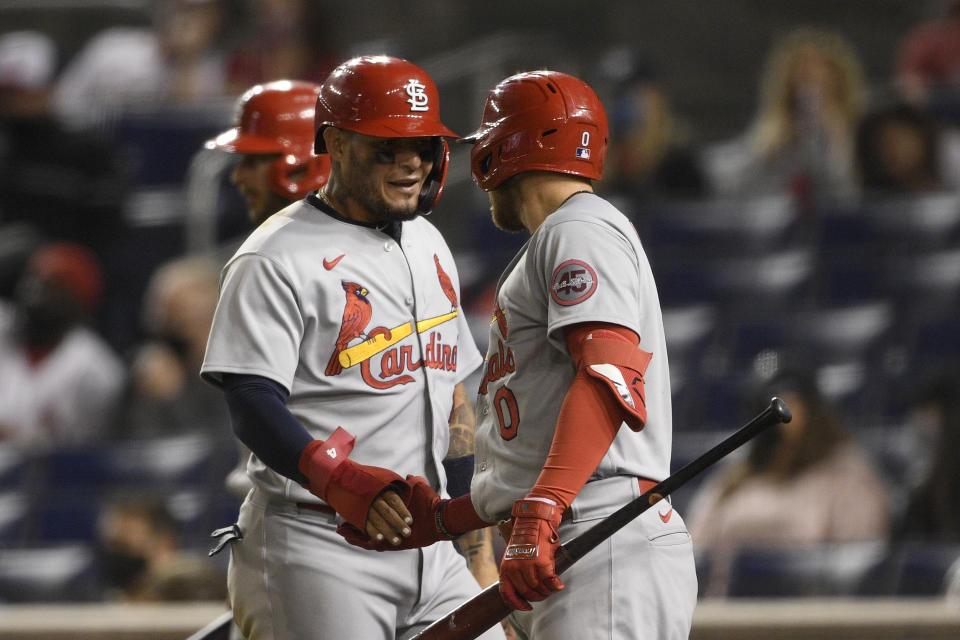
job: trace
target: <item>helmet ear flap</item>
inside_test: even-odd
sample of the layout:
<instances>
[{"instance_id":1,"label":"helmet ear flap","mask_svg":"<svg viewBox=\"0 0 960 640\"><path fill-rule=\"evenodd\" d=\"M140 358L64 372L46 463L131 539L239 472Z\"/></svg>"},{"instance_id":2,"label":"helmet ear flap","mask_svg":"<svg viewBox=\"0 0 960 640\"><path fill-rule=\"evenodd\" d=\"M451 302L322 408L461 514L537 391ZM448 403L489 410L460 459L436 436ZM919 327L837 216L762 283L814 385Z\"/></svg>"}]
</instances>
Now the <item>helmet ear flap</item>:
<instances>
[{"instance_id":1,"label":"helmet ear flap","mask_svg":"<svg viewBox=\"0 0 960 640\"><path fill-rule=\"evenodd\" d=\"M282 155L272 162L269 171L269 181L271 189L280 196L288 200L303 198L308 194L326 184L329 176L330 164L328 156L324 155L310 157L304 160L300 160L294 155Z\"/></svg>"},{"instance_id":2,"label":"helmet ear flap","mask_svg":"<svg viewBox=\"0 0 960 640\"><path fill-rule=\"evenodd\" d=\"M425 180L418 201L417 211L424 215L430 214L443 190L449 164L449 145L443 137L436 137L434 147L433 168Z\"/></svg>"},{"instance_id":3,"label":"helmet ear flap","mask_svg":"<svg viewBox=\"0 0 960 640\"><path fill-rule=\"evenodd\" d=\"M282 155L271 163L269 174L269 183L274 192L284 198L289 199L296 197L299 190L299 184L291 177L306 167L306 163L300 162L293 155Z\"/></svg>"}]
</instances>

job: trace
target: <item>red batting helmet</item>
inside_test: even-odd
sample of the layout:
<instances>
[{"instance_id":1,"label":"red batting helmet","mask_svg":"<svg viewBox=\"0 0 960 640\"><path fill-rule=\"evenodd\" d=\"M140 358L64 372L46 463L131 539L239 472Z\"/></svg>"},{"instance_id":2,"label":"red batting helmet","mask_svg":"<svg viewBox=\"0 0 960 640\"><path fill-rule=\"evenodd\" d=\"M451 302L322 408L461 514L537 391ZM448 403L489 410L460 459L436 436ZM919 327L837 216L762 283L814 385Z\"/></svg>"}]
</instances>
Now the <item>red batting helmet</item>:
<instances>
[{"instance_id":1,"label":"red batting helmet","mask_svg":"<svg viewBox=\"0 0 960 640\"><path fill-rule=\"evenodd\" d=\"M329 157L325 155L313 155L313 142L314 110L320 88L317 84L299 81L281 80L253 86L238 99L235 120L236 126L205 143L206 148L245 154L280 154L279 158L272 164L269 175L270 187L285 199L300 199L327 183L330 169Z\"/></svg>"},{"instance_id":2,"label":"red batting helmet","mask_svg":"<svg viewBox=\"0 0 960 640\"><path fill-rule=\"evenodd\" d=\"M421 68L406 60L387 56L363 56L351 59L338 66L322 84L316 106L315 133L315 152L322 153L327 150L321 133L326 127L331 126L370 136L386 138L423 137L437 137L434 165L424 184L419 200L418 211L426 214L433 208L442 190L446 175L450 149L443 137L458 137L440 121L438 91L432 78Z\"/></svg>"},{"instance_id":3,"label":"red batting helmet","mask_svg":"<svg viewBox=\"0 0 960 640\"><path fill-rule=\"evenodd\" d=\"M553 71L535 71L514 75L500 82L487 98L480 127L461 141L475 144L471 152L471 169L475 181L482 190L490 191L512 176L524 171L541 170L581 176L591 179L600 179L608 142L608 121L603 105L596 94L585 82L567 74Z\"/></svg>"}]
</instances>

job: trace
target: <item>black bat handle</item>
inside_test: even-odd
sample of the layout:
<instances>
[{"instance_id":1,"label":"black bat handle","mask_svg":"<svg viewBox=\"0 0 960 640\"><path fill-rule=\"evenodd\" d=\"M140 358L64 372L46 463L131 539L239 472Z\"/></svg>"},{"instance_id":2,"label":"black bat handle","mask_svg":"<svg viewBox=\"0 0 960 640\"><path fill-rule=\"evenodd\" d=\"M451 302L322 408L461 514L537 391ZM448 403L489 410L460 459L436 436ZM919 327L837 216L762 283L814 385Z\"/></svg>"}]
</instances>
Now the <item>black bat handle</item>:
<instances>
[{"instance_id":1,"label":"black bat handle","mask_svg":"<svg viewBox=\"0 0 960 640\"><path fill-rule=\"evenodd\" d=\"M761 431L775 424L789 422L792 418L790 410L781 399L774 397L763 411L733 434L643 494L598 523L579 536L559 546L555 553L555 571L560 574L615 532L708 467L755 436ZM499 594L499 583L495 583L470 600L417 634L413 640L465 640L474 639L508 615L512 609L503 602Z\"/></svg>"},{"instance_id":2,"label":"black bat handle","mask_svg":"<svg viewBox=\"0 0 960 640\"><path fill-rule=\"evenodd\" d=\"M767 407L733 434L668 477L579 536L563 544L556 550L555 567L558 575L605 539L707 468L750 440L763 430L776 424L790 422L792 415L786 403L778 397L773 397Z\"/></svg>"}]
</instances>

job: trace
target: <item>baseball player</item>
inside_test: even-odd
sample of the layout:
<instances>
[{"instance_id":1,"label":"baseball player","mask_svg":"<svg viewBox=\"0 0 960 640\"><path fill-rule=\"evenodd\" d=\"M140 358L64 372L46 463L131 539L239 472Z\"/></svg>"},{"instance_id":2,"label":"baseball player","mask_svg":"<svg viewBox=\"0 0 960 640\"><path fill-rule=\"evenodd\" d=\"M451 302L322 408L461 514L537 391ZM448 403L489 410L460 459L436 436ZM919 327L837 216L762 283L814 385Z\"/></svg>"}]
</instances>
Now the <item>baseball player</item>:
<instances>
[{"instance_id":1,"label":"baseball player","mask_svg":"<svg viewBox=\"0 0 960 640\"><path fill-rule=\"evenodd\" d=\"M495 580L491 540L481 531L465 544L467 561L449 544L391 554L374 553L346 545L335 529L343 521L390 545L398 545L413 521L402 500L410 500L411 486L401 476L372 465L383 465L424 479L435 494L466 493L472 471L473 412L461 381L482 362L458 303L458 275L450 252L438 231L421 216L432 209L443 187L449 154L445 138L456 135L440 122L436 84L422 69L403 59L380 56L354 58L337 67L320 87L315 116L315 152L329 154L331 167L328 184L270 217L254 231L224 268L219 299L201 375L224 389L235 433L253 452L247 468L255 486L242 503L227 579L235 619L247 640L270 638L408 638L480 590L466 563L477 572L485 560ZM504 638L498 627L482 637Z\"/></svg>"},{"instance_id":2,"label":"baseball player","mask_svg":"<svg viewBox=\"0 0 960 640\"><path fill-rule=\"evenodd\" d=\"M231 174L231 179L246 202L251 223L257 226L274 213L325 185L329 176L330 163L327 154L313 154L314 112L320 85L302 81L279 80L256 85L245 91L237 101L233 127L205 143L204 147L241 155ZM246 472L250 452L242 442L238 444L240 454L237 467L227 476L227 488L243 497L252 486ZM240 245L230 242L230 252L223 259L231 256Z\"/></svg>"},{"instance_id":3,"label":"baseball player","mask_svg":"<svg viewBox=\"0 0 960 640\"><path fill-rule=\"evenodd\" d=\"M330 163L327 154L313 154L314 110L320 85L302 81L279 80L250 87L236 102L235 126L205 143L204 147L242 155L230 176L246 202L250 221L257 226L274 213L325 185L328 178Z\"/></svg>"},{"instance_id":4,"label":"baseball player","mask_svg":"<svg viewBox=\"0 0 960 640\"><path fill-rule=\"evenodd\" d=\"M560 540L571 539L669 475L672 424L667 356L656 286L640 240L629 220L608 202L594 194L591 181L601 177L608 136L607 116L595 92L581 80L559 72L538 71L507 77L487 98L481 128L463 140L472 144L471 165L475 182L489 194L493 220L502 230L530 232L530 239L507 267L498 284L484 373L479 390L475 469L470 494L449 501L430 494L429 487L408 479L413 489L408 506L415 524L401 546L424 544L487 522L501 522L507 542L500 568L500 591L521 637L542 640L576 638L687 639L698 589L691 540L681 517L668 502L646 512L586 556L559 579L555 572L554 554ZM381 549L386 546L344 526L343 533L353 543Z\"/></svg>"}]
</instances>

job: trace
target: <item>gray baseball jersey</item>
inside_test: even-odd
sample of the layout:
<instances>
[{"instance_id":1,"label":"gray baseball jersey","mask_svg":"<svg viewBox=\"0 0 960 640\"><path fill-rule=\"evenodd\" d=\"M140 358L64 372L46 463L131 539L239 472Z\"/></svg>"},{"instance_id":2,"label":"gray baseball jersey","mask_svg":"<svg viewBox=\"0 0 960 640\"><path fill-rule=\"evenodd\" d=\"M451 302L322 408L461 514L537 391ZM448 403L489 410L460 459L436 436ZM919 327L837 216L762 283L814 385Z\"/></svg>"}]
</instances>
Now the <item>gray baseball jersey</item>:
<instances>
[{"instance_id":1,"label":"gray baseball jersey","mask_svg":"<svg viewBox=\"0 0 960 640\"><path fill-rule=\"evenodd\" d=\"M201 373L214 381L223 373L254 374L275 380L291 391L286 405L314 438L325 439L340 425L358 438L350 458L359 463L388 467L400 474L424 475L442 493L446 481L441 461L447 449L454 387L482 362L459 306L457 274L451 254L437 230L421 217L403 224L399 242L377 229L352 223L322 211L318 200L310 196L273 215L252 234L224 268L219 300ZM232 544L228 583L235 620L249 639L327 637L406 638L481 590L450 543L382 555L349 546L335 531L340 519L304 504L321 502L300 485L266 467L254 454L246 466L255 486L242 505L238 524L244 536ZM503 640L499 627L484 634L485 640Z\"/></svg>"},{"instance_id":2,"label":"gray baseball jersey","mask_svg":"<svg viewBox=\"0 0 960 640\"><path fill-rule=\"evenodd\" d=\"M561 405L576 372L566 348L562 327L585 322L615 323L634 330L640 337L640 347L654 354L644 377L647 414L646 428L637 433L623 426L595 473L595 477L622 475L640 476L659 481L669 474L672 421L668 363L661 315L655 281L636 232L627 218L603 199L586 193L573 196L545 220L503 273L497 290L495 316L490 325L489 351L479 392L475 474L472 484L473 501L481 516L491 522L507 517L515 499L523 498L535 483L550 447Z\"/></svg>"},{"instance_id":3,"label":"gray baseball jersey","mask_svg":"<svg viewBox=\"0 0 960 640\"><path fill-rule=\"evenodd\" d=\"M594 474L575 499L558 530L562 541L574 538L641 493L635 476L660 481L669 474L672 420L669 375L661 313L652 272L636 232L626 217L603 199L587 193L572 196L542 223L499 280L485 370L479 392L475 471L472 487L473 502L482 518L493 521L508 517L514 501L524 497L538 478L552 442L561 405L576 373L561 328L584 322L606 322L630 328L640 336L640 347L653 355L644 377L647 421L639 433L623 425ZM697 581L690 537L681 516L666 501L638 517L582 559L561 577L567 587L527 611L510 614L522 637L549 640L572 638L679 640L688 638L697 596Z\"/></svg>"},{"instance_id":4,"label":"gray baseball jersey","mask_svg":"<svg viewBox=\"0 0 960 640\"><path fill-rule=\"evenodd\" d=\"M449 444L448 424L454 387L482 361L458 303L459 282L453 259L439 232L423 218L403 223L400 244L380 231L330 216L306 200L289 205L255 230L224 268L219 301L201 374L214 379L222 373L252 374L274 379L291 392L286 406L316 439L327 439L339 425L358 438L350 459L359 463L387 467L399 473L425 476L438 489L446 484L441 463ZM296 502L320 502L317 498L295 482L271 470L253 456L247 468L254 482L266 492Z\"/></svg>"}]
</instances>

